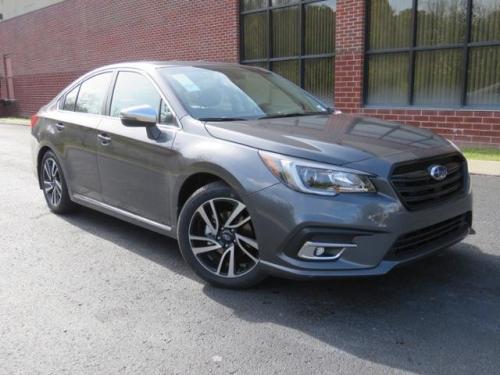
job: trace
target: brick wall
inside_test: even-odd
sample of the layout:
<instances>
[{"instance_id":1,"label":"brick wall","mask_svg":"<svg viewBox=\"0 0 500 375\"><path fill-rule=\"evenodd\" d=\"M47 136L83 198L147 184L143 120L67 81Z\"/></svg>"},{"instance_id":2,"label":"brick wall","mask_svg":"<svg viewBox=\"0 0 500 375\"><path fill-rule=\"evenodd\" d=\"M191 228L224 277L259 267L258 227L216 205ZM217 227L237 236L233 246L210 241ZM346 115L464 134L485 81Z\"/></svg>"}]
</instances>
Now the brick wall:
<instances>
[{"instance_id":1,"label":"brick wall","mask_svg":"<svg viewBox=\"0 0 500 375\"><path fill-rule=\"evenodd\" d=\"M364 1L352 0L337 0L336 29L336 47L335 70L335 103L336 107L346 112L358 112L362 105L363 99L363 75L364 53Z\"/></svg>"},{"instance_id":2,"label":"brick wall","mask_svg":"<svg viewBox=\"0 0 500 375\"><path fill-rule=\"evenodd\" d=\"M239 58L238 0L208 0L200 1L178 0L68 0L0 23L0 75L4 72L2 56L8 54L12 56L16 104L10 107L0 107L0 115L15 114L28 117L51 99L66 85L86 71L105 64L130 60L164 60L175 59L182 60L197 59L238 62Z\"/></svg>"},{"instance_id":3,"label":"brick wall","mask_svg":"<svg viewBox=\"0 0 500 375\"><path fill-rule=\"evenodd\" d=\"M200 1L178 0L67 0L60 3L0 23L0 72L3 72L3 55L8 54L12 57L13 64L16 105L6 108L0 106L0 116L10 114L29 116L53 97L67 84L83 73L103 64L128 60L159 59L199 59L237 62L239 58L239 0L210 0ZM335 101L338 108L345 112L365 114L428 128L459 143L500 147L500 111L480 111L437 109L387 109L365 108L363 104L363 93L365 0L337 0L336 64Z\"/></svg>"},{"instance_id":4,"label":"brick wall","mask_svg":"<svg viewBox=\"0 0 500 375\"><path fill-rule=\"evenodd\" d=\"M338 109L348 113L362 113L372 116L405 123L429 129L450 139L461 145L467 145L492 146L500 148L500 111L479 111L439 109L435 110L423 109L386 109L364 108L363 103L363 88L365 21L365 0L337 0L336 66L335 102Z\"/></svg>"}]
</instances>

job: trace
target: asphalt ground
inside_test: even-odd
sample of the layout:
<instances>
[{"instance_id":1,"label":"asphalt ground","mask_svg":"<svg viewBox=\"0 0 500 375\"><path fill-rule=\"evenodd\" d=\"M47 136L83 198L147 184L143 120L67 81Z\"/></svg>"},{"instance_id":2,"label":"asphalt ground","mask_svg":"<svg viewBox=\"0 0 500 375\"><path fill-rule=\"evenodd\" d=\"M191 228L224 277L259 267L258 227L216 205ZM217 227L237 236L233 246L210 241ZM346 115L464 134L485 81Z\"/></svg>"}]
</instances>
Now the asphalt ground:
<instances>
[{"instance_id":1,"label":"asphalt ground","mask_svg":"<svg viewBox=\"0 0 500 375\"><path fill-rule=\"evenodd\" d=\"M474 226L478 234L440 254L378 278L313 282L295 282L270 278L257 288L245 291L229 291L207 286L194 275L181 258L176 241L84 208L69 216L58 216L50 213L33 176L29 146L29 128L0 124L0 374L325 374L342 373L495 374L500 370L500 177L473 176L475 207Z\"/></svg>"}]
</instances>

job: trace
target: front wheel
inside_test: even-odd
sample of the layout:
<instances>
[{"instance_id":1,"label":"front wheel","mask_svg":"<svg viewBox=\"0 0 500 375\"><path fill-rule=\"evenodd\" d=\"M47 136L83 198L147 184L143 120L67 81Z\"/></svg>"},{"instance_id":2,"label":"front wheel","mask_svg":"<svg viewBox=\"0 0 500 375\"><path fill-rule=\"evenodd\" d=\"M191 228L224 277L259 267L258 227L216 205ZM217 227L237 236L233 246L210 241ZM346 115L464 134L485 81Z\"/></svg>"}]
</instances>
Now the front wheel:
<instances>
[{"instance_id":1,"label":"front wheel","mask_svg":"<svg viewBox=\"0 0 500 375\"><path fill-rule=\"evenodd\" d=\"M251 217L245 205L228 186L220 182L215 182L202 187L193 194L184 205L179 218L178 229L178 236L181 252L185 260L201 278L214 285L229 288L247 288L255 285L265 278L259 269L259 247Z\"/></svg>"}]
</instances>

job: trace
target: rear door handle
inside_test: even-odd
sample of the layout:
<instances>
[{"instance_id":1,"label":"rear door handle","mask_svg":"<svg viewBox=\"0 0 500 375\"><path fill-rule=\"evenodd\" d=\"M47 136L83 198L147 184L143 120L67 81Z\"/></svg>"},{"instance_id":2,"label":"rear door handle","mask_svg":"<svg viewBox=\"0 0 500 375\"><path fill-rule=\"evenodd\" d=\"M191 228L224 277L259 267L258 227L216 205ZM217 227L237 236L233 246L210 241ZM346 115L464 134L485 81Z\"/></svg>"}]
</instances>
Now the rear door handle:
<instances>
[{"instance_id":1,"label":"rear door handle","mask_svg":"<svg viewBox=\"0 0 500 375\"><path fill-rule=\"evenodd\" d=\"M99 139L102 145L109 145L111 142L111 137L110 137L106 134L100 133L102 134L98 134L97 136Z\"/></svg>"},{"instance_id":2,"label":"rear door handle","mask_svg":"<svg viewBox=\"0 0 500 375\"><path fill-rule=\"evenodd\" d=\"M65 127L65 126L62 122L58 122L57 124L56 122L56 126L55 124L57 130L60 131L62 131Z\"/></svg>"}]
</instances>

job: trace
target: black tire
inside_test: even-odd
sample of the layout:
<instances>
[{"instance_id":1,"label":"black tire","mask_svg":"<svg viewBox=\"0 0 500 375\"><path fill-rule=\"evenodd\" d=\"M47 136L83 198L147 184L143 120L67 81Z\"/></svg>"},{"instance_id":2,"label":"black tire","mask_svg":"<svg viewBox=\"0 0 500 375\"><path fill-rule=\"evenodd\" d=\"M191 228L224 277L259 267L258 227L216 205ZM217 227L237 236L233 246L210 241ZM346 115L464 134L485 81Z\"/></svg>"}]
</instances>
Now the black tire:
<instances>
[{"instance_id":1,"label":"black tire","mask_svg":"<svg viewBox=\"0 0 500 375\"><path fill-rule=\"evenodd\" d=\"M63 171L59 162L55 154L51 151L47 151L43 156L39 168L39 177L41 184L43 193L48 206L51 211L57 214L65 214L74 211L76 204L72 202L69 196L69 193ZM52 165L51 162L55 164L57 171L54 176L52 172L45 169L48 165ZM58 180L57 185L54 181L52 188L52 195L45 181L49 181L52 177L53 181ZM53 199L55 193L56 199Z\"/></svg>"},{"instance_id":2,"label":"black tire","mask_svg":"<svg viewBox=\"0 0 500 375\"><path fill-rule=\"evenodd\" d=\"M195 255L192 244L192 237L189 230L194 230L195 221L200 220L198 210L201 206L210 205L211 200L217 206L235 203L243 203L230 187L221 182L214 182L200 188L189 198L183 207L178 220L178 240L182 256L198 276L214 286L235 289L243 289L252 287L261 282L266 276L261 272L258 255L258 247L253 248L248 246L247 242L240 241L236 239L246 238L247 240L252 236L242 237L241 230L246 230L245 235L251 228L256 245L255 233L251 219L245 206L242 216L248 215L249 221L241 220L244 224L235 229L224 229L226 231L230 230L234 233L233 242L225 242L223 246L217 249L210 252ZM222 236L223 232L224 213L215 209L216 214L210 220L218 220L217 227ZM206 234L209 227L206 224L205 229L205 236L209 236L215 240L204 244L208 245L213 244L218 237L214 233ZM229 273L229 259L223 258L233 258L233 271L242 271L239 276L236 272ZM212 260L220 265L216 272L208 264ZM217 274L222 264L227 268L227 275ZM231 249L222 247L225 246L234 246L234 250L225 257L226 251ZM202 225L207 222L200 221Z\"/></svg>"}]
</instances>

